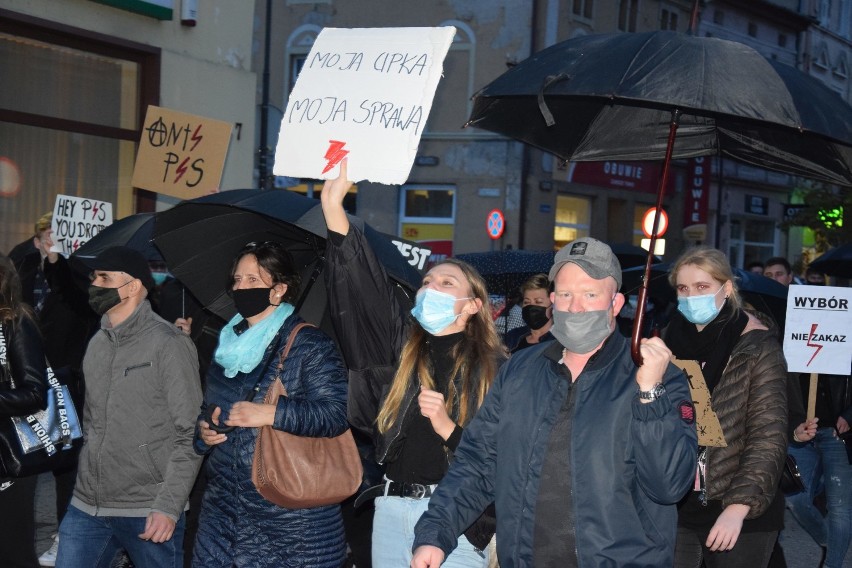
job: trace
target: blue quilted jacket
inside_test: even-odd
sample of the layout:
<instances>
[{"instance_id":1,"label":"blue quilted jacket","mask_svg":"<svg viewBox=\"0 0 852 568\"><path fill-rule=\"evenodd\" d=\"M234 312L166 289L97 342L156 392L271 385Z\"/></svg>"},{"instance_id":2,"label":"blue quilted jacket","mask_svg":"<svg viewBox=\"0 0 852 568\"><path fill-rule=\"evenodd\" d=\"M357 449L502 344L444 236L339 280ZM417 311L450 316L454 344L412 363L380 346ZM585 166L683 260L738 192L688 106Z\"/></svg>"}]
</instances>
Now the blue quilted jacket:
<instances>
[{"instance_id":1,"label":"blue quilted jacket","mask_svg":"<svg viewBox=\"0 0 852 568\"><path fill-rule=\"evenodd\" d=\"M209 455L206 465L208 484L203 500L193 558L193 566L208 568L220 566L285 567L305 566L339 568L345 557L345 538L339 505L302 509L285 509L268 502L255 489L251 479L251 468L257 433L257 428L238 428L228 433L226 442L211 448L205 445L196 433L195 446L196 452ZM318 329L309 327L301 330L285 362L281 377L289 395L278 400L274 428L302 436L326 437L342 434L348 427L346 416L347 376L342 360L331 339ZM267 356L273 348L276 353L267 367L261 364L251 372L227 379L221 366L212 361L207 378L207 388L202 410L209 404L216 404L223 409L221 420L225 420L231 404L243 400L262 372L265 376L254 402L261 402L274 377L280 354L293 327L302 320L296 315L291 315L283 324L278 336L267 350Z\"/></svg>"}]
</instances>

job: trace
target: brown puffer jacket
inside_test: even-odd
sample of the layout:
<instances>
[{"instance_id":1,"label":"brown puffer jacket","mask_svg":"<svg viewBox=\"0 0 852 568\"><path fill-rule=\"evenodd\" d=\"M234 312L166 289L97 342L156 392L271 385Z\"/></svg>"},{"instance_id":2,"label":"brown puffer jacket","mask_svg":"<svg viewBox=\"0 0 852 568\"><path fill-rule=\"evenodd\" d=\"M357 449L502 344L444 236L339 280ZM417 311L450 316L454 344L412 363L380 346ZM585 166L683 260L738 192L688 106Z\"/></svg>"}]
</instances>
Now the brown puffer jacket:
<instances>
[{"instance_id":1,"label":"brown puffer jacket","mask_svg":"<svg viewBox=\"0 0 852 568\"><path fill-rule=\"evenodd\" d=\"M761 517L775 497L786 454L787 438L787 365L775 332L761 329L754 329L743 334L733 351L720 381L713 391L712 404L720 422L727 444L725 448L707 447L707 499L721 499L723 509L732 504L745 504L751 508L746 519Z\"/></svg>"}]
</instances>

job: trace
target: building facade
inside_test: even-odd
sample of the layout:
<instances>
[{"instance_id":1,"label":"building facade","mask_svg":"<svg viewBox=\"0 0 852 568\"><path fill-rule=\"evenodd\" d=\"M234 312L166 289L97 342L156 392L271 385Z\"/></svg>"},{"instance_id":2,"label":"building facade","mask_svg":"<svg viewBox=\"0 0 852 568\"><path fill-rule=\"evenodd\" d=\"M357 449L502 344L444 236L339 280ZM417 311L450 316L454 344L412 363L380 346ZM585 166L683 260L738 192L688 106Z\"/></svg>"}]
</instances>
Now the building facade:
<instances>
[{"instance_id":1,"label":"building facade","mask_svg":"<svg viewBox=\"0 0 852 568\"><path fill-rule=\"evenodd\" d=\"M115 218L170 205L173 201L132 187L131 180L138 143L147 105L155 105L232 123L234 127L221 188L251 187L255 148L255 94L257 78L251 68L253 33L253 2L218 0L197 2L197 10L182 17L181 10L196 4L179 0L60 0L48 2L0 0L0 73L5 87L0 91L0 251L8 252L14 245L32 237L34 221L53 206L57 193L112 202Z\"/></svg>"}]
</instances>

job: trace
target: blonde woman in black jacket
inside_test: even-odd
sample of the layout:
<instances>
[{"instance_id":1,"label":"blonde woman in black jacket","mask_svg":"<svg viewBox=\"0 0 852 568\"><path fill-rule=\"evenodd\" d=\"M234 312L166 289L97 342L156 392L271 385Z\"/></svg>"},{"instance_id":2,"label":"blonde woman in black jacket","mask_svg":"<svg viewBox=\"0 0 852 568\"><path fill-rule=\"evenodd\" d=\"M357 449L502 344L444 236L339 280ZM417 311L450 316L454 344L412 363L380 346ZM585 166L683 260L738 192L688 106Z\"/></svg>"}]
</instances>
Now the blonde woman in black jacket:
<instances>
[{"instance_id":1,"label":"blonde woman in black jacket","mask_svg":"<svg viewBox=\"0 0 852 568\"><path fill-rule=\"evenodd\" d=\"M40 333L27 305L22 302L20 280L12 262L6 257L0 256L0 421L15 416L26 416L43 409L46 404L47 383L45 357ZM0 479L0 556L3 566L9 568L30 568L39 566L34 546L35 531L34 514L34 501L37 476L10 480Z\"/></svg>"},{"instance_id":2,"label":"blonde woman in black jacket","mask_svg":"<svg viewBox=\"0 0 852 568\"><path fill-rule=\"evenodd\" d=\"M703 561L708 568L761 568L767 566L778 532L783 527L784 499L779 489L779 480L786 453L787 431L787 374L786 363L777 337L753 315L743 310L729 263L723 253L715 249L700 247L685 252L673 265L669 278L678 295L678 308L663 338L677 359L698 361L711 396L711 407L718 417L725 443L724 447L699 446L699 470L694 488L679 505L678 530L675 557L675 568L698 568Z\"/></svg>"}]
</instances>

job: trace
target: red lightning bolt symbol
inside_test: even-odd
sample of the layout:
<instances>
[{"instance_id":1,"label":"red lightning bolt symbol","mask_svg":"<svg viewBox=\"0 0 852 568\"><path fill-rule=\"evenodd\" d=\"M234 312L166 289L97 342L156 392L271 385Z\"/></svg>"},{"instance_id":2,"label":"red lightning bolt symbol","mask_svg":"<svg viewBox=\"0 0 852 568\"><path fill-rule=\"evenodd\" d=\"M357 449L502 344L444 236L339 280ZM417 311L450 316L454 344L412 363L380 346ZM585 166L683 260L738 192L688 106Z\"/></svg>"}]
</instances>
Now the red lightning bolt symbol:
<instances>
[{"instance_id":1,"label":"red lightning bolt symbol","mask_svg":"<svg viewBox=\"0 0 852 568\"><path fill-rule=\"evenodd\" d=\"M324 174L329 171L339 163L349 152L349 150L344 150L345 142L330 140L330 145L324 157L328 162L325 168L323 169L322 174Z\"/></svg>"},{"instance_id":2,"label":"red lightning bolt symbol","mask_svg":"<svg viewBox=\"0 0 852 568\"><path fill-rule=\"evenodd\" d=\"M198 125L191 137L191 140L195 142L195 143L190 149L190 151L194 150L195 148L200 142L203 138L204 137L199 135L199 131L201 130L202 125Z\"/></svg>"},{"instance_id":3,"label":"red lightning bolt symbol","mask_svg":"<svg viewBox=\"0 0 852 568\"><path fill-rule=\"evenodd\" d=\"M818 324L812 324L811 331L808 338L807 346L811 347L815 347L816 349L810 360L808 361L807 366L811 365L810 364L823 347L823 345L819 344L811 343L811 340L817 328Z\"/></svg>"},{"instance_id":4,"label":"red lightning bolt symbol","mask_svg":"<svg viewBox=\"0 0 852 568\"><path fill-rule=\"evenodd\" d=\"M173 183L177 183L186 172L188 162L190 157L186 157L181 163L176 170L177 174Z\"/></svg>"},{"instance_id":5,"label":"red lightning bolt symbol","mask_svg":"<svg viewBox=\"0 0 852 568\"><path fill-rule=\"evenodd\" d=\"M94 203L92 207L93 216L93 220L97 214L98 210L98 207L97 203Z\"/></svg>"}]
</instances>

